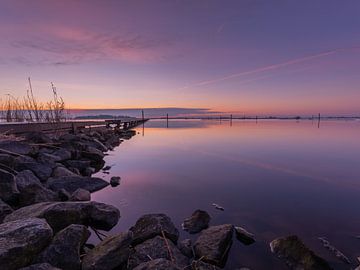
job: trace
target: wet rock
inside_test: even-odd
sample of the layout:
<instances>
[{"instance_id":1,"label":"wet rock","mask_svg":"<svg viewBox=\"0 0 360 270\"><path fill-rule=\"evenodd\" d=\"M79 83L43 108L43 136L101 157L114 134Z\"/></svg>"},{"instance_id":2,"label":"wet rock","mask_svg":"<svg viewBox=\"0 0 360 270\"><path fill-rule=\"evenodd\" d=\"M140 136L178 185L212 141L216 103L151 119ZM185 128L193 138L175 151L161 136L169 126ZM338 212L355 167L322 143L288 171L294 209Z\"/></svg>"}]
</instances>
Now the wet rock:
<instances>
[{"instance_id":1,"label":"wet rock","mask_svg":"<svg viewBox=\"0 0 360 270\"><path fill-rule=\"evenodd\" d=\"M82 152L82 156L88 159L96 161L102 161L104 157L104 156L103 152L93 147L89 146L88 146L85 151Z\"/></svg>"},{"instance_id":2,"label":"wet rock","mask_svg":"<svg viewBox=\"0 0 360 270\"><path fill-rule=\"evenodd\" d=\"M229 224L224 225L212 226L202 232L196 241L194 245L194 251L197 258L203 258L202 261L221 267L225 265L228 253L230 249L232 243L233 229L234 231L233 225Z\"/></svg>"},{"instance_id":3,"label":"wet rock","mask_svg":"<svg viewBox=\"0 0 360 270\"><path fill-rule=\"evenodd\" d=\"M160 259L156 259L146 262L142 263L133 269L134 270L182 270L184 269L177 266L177 265L172 262L168 260L163 258L158 258Z\"/></svg>"},{"instance_id":4,"label":"wet rock","mask_svg":"<svg viewBox=\"0 0 360 270\"><path fill-rule=\"evenodd\" d=\"M2 140L4 141L0 141L0 152L7 153L9 152L21 155L30 155L35 154L37 150L36 147L31 147L29 144L18 141L11 140L7 141L8 140Z\"/></svg>"},{"instance_id":5,"label":"wet rock","mask_svg":"<svg viewBox=\"0 0 360 270\"><path fill-rule=\"evenodd\" d=\"M67 191L64 189L60 189L57 193L60 201L69 201L71 196L71 194Z\"/></svg>"},{"instance_id":6,"label":"wet rock","mask_svg":"<svg viewBox=\"0 0 360 270\"><path fill-rule=\"evenodd\" d=\"M220 268L214 265L210 264L208 264L200 260L194 260L191 265L191 269L194 270L220 270Z\"/></svg>"},{"instance_id":7,"label":"wet rock","mask_svg":"<svg viewBox=\"0 0 360 270\"><path fill-rule=\"evenodd\" d=\"M110 205L105 204L91 201L93 202L50 202L40 203L20 208L4 218L5 222L13 221L25 218L44 218L55 232L57 232L72 224L80 224L93 227L97 229L108 231L116 225L120 217L120 214L118 209Z\"/></svg>"},{"instance_id":8,"label":"wet rock","mask_svg":"<svg viewBox=\"0 0 360 270\"><path fill-rule=\"evenodd\" d=\"M181 253L187 257L190 258L194 257L193 256L192 242L191 239L185 239L178 243L178 247Z\"/></svg>"},{"instance_id":9,"label":"wet rock","mask_svg":"<svg viewBox=\"0 0 360 270\"><path fill-rule=\"evenodd\" d=\"M68 270L76 270L80 269L81 264L80 255L80 250L90 236L90 233L85 226L73 224L58 232L55 236L48 247L40 253L36 259L36 262L43 263L48 263L56 267Z\"/></svg>"},{"instance_id":10,"label":"wet rock","mask_svg":"<svg viewBox=\"0 0 360 270\"><path fill-rule=\"evenodd\" d=\"M130 255L128 263L130 269L134 268L142 263L149 261L149 257L152 259L165 258L163 259L172 260L173 259L175 264L182 268L186 267L189 263L189 259L180 252L173 242L160 236L156 236L153 238L145 241L140 244L136 245ZM169 254L169 249L171 254Z\"/></svg>"},{"instance_id":11,"label":"wet rock","mask_svg":"<svg viewBox=\"0 0 360 270\"><path fill-rule=\"evenodd\" d=\"M271 250L275 255L284 260L290 269L316 270L326 270L331 269L327 262L312 251L304 245L304 244L296 235L290 236L273 240L270 244Z\"/></svg>"},{"instance_id":12,"label":"wet rock","mask_svg":"<svg viewBox=\"0 0 360 270\"><path fill-rule=\"evenodd\" d=\"M48 164L50 163L46 164L35 162L21 162L16 164L15 169L18 171L26 170L30 170L39 178L41 182L44 182L51 176L52 172L52 167L55 165Z\"/></svg>"},{"instance_id":13,"label":"wet rock","mask_svg":"<svg viewBox=\"0 0 360 270\"><path fill-rule=\"evenodd\" d=\"M49 188L54 191L59 191L60 189L64 189L71 193L75 191L80 188L87 190L91 192L97 191L109 185L109 183L104 180L100 178L91 177L75 176L65 176L61 177L53 177L48 179L47 184L48 188Z\"/></svg>"},{"instance_id":14,"label":"wet rock","mask_svg":"<svg viewBox=\"0 0 360 270\"><path fill-rule=\"evenodd\" d=\"M204 229L208 228L210 220L211 219L209 214L205 211L201 210L196 210L191 216L191 217L185 219L182 225L183 229L188 232L192 234L197 233L203 230Z\"/></svg>"},{"instance_id":15,"label":"wet rock","mask_svg":"<svg viewBox=\"0 0 360 270\"><path fill-rule=\"evenodd\" d=\"M179 232L170 219L167 215L163 214L147 214L139 218L134 226L130 228L134 235L134 241L133 239L134 244L140 243L148 239L150 239L158 235L162 237L162 233L176 244L179 237Z\"/></svg>"},{"instance_id":16,"label":"wet rock","mask_svg":"<svg viewBox=\"0 0 360 270\"><path fill-rule=\"evenodd\" d=\"M89 160L68 160L64 163L68 166L66 167L70 167L78 169L80 171L82 171L91 166L91 161Z\"/></svg>"},{"instance_id":17,"label":"wet rock","mask_svg":"<svg viewBox=\"0 0 360 270\"><path fill-rule=\"evenodd\" d=\"M111 177L110 181L110 185L113 187L118 186L120 183L121 178L118 176L114 176L112 177Z\"/></svg>"},{"instance_id":18,"label":"wet rock","mask_svg":"<svg viewBox=\"0 0 360 270\"><path fill-rule=\"evenodd\" d=\"M71 159L72 155L70 151L66 149L62 148L61 148L57 150L53 152L52 151L52 155L57 156L59 159L59 161L64 161L70 159Z\"/></svg>"},{"instance_id":19,"label":"wet rock","mask_svg":"<svg viewBox=\"0 0 360 270\"><path fill-rule=\"evenodd\" d=\"M16 177L16 181L17 187L20 193L19 196L19 206L25 206L41 202L55 201L59 200L57 194L43 186L38 178L34 175L32 171L28 170L19 172Z\"/></svg>"},{"instance_id":20,"label":"wet rock","mask_svg":"<svg viewBox=\"0 0 360 270\"><path fill-rule=\"evenodd\" d=\"M104 171L109 171L112 167L108 165L104 167L101 169Z\"/></svg>"},{"instance_id":21,"label":"wet rock","mask_svg":"<svg viewBox=\"0 0 360 270\"><path fill-rule=\"evenodd\" d=\"M87 176L92 176L92 173L93 175L96 171L96 169L92 167L90 167L86 168L83 172L82 175Z\"/></svg>"},{"instance_id":22,"label":"wet rock","mask_svg":"<svg viewBox=\"0 0 360 270\"><path fill-rule=\"evenodd\" d=\"M245 229L237 226L238 227L235 227L236 238L241 242L246 245L249 245L255 242L254 234L253 234L249 232Z\"/></svg>"},{"instance_id":23,"label":"wet rock","mask_svg":"<svg viewBox=\"0 0 360 270\"><path fill-rule=\"evenodd\" d=\"M80 188L73 192L70 198L71 201L89 201L91 200L91 196L89 191L84 189L83 189Z\"/></svg>"},{"instance_id":24,"label":"wet rock","mask_svg":"<svg viewBox=\"0 0 360 270\"><path fill-rule=\"evenodd\" d=\"M0 199L0 223L2 223L5 217L14 211L13 210L8 204L7 204Z\"/></svg>"},{"instance_id":25,"label":"wet rock","mask_svg":"<svg viewBox=\"0 0 360 270\"><path fill-rule=\"evenodd\" d=\"M4 170L0 169L0 199L8 203L16 203L18 199L19 193L19 192L16 185L15 176L12 174Z\"/></svg>"},{"instance_id":26,"label":"wet rock","mask_svg":"<svg viewBox=\"0 0 360 270\"><path fill-rule=\"evenodd\" d=\"M51 240L53 232L49 225L48 225L44 219L32 218L28 218L0 224L0 264L2 269L13 270L20 268L29 264L40 251L48 245Z\"/></svg>"},{"instance_id":27,"label":"wet rock","mask_svg":"<svg viewBox=\"0 0 360 270\"><path fill-rule=\"evenodd\" d=\"M38 263L40 264L35 264L19 269L20 270L63 270L58 268L57 268L47 263Z\"/></svg>"},{"instance_id":28,"label":"wet rock","mask_svg":"<svg viewBox=\"0 0 360 270\"><path fill-rule=\"evenodd\" d=\"M52 173L52 177L56 177L69 176L78 176L77 174L64 167L60 166L59 166L55 168Z\"/></svg>"},{"instance_id":29,"label":"wet rock","mask_svg":"<svg viewBox=\"0 0 360 270\"><path fill-rule=\"evenodd\" d=\"M125 232L111 236L110 236L105 239L93 249L89 251L83 259L82 270L100 270L121 269L121 265L122 266L126 264L129 256L130 250L130 245L132 241L132 232Z\"/></svg>"}]
</instances>

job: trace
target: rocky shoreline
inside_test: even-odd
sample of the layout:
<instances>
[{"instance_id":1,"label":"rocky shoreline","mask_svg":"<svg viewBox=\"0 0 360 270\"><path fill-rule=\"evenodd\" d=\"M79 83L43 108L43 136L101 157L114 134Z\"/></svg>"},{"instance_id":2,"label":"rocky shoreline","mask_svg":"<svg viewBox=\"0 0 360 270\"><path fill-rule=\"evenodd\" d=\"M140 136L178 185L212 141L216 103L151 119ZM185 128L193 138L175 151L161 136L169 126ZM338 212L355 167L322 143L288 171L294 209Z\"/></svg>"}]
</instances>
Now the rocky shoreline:
<instances>
[{"instance_id":1,"label":"rocky shoreline","mask_svg":"<svg viewBox=\"0 0 360 270\"><path fill-rule=\"evenodd\" d=\"M0 269L13 270L17 269L28 270L36 269L51 270L59 269L72 270L133 269L137 270L188 269L196 270L219 269L225 266L227 256L234 238L248 246L256 241L254 235L243 228L228 224L209 226L211 217L205 211L197 210L188 218L184 220L183 229L192 234L200 234L193 244L190 239L179 241L179 231L168 216L160 213L144 215L127 231L106 237L98 244L94 246L87 243L92 230L101 235L98 230L110 231L118 222L120 217L120 211L113 206L97 202L91 200L91 193L111 184L101 178L91 176L104 168L106 152L111 150L123 141L135 135L135 131L130 130L126 131L107 129L84 131L76 134L47 135L39 132L26 134L22 137L0 140ZM328 263L308 249L297 236L290 236L273 240L270 245L272 252L286 263L290 269L331 269ZM112 176L111 185L119 185L120 177Z\"/></svg>"}]
</instances>

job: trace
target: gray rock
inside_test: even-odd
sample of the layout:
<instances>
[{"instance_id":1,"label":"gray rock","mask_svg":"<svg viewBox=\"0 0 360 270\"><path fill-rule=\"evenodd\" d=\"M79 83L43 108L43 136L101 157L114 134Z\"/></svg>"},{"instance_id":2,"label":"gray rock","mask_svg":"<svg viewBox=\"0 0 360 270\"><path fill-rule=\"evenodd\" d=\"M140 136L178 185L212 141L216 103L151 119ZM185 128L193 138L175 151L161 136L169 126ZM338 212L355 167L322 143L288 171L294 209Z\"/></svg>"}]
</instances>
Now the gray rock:
<instances>
[{"instance_id":1,"label":"gray rock","mask_svg":"<svg viewBox=\"0 0 360 270\"><path fill-rule=\"evenodd\" d=\"M219 270L222 269L214 265L210 264L208 264L200 260L194 260L191 265L191 269L194 270Z\"/></svg>"},{"instance_id":2,"label":"gray rock","mask_svg":"<svg viewBox=\"0 0 360 270\"><path fill-rule=\"evenodd\" d=\"M0 199L8 203L16 203L18 199L19 193L19 192L16 185L15 176L12 174L4 170L0 169Z\"/></svg>"},{"instance_id":3,"label":"gray rock","mask_svg":"<svg viewBox=\"0 0 360 270\"><path fill-rule=\"evenodd\" d=\"M146 262L142 263L133 269L134 270L182 270L184 269L177 266L177 265L172 262L168 260L163 258L158 258L160 259L156 259Z\"/></svg>"},{"instance_id":4,"label":"gray rock","mask_svg":"<svg viewBox=\"0 0 360 270\"><path fill-rule=\"evenodd\" d=\"M193 256L192 242L191 239L186 239L184 240L183 240L178 243L178 247L181 253L184 255L189 258L192 258Z\"/></svg>"},{"instance_id":5,"label":"gray rock","mask_svg":"<svg viewBox=\"0 0 360 270\"><path fill-rule=\"evenodd\" d=\"M52 177L56 177L69 176L78 176L77 174L64 167L60 166L59 166L55 168L52 173Z\"/></svg>"},{"instance_id":6,"label":"gray rock","mask_svg":"<svg viewBox=\"0 0 360 270\"><path fill-rule=\"evenodd\" d=\"M65 161L65 163L67 166L68 167L70 167L78 169L80 171L84 170L91 165L91 161L89 160L69 160Z\"/></svg>"},{"instance_id":7,"label":"gray rock","mask_svg":"<svg viewBox=\"0 0 360 270\"><path fill-rule=\"evenodd\" d=\"M46 134L43 132L28 132L30 133L26 133L24 137L25 137L27 141L30 141L35 143L44 144L51 143L53 142L51 138Z\"/></svg>"},{"instance_id":8,"label":"gray rock","mask_svg":"<svg viewBox=\"0 0 360 270\"><path fill-rule=\"evenodd\" d=\"M194 251L197 258L202 258L202 261L221 267L225 265L228 253L232 244L232 238L234 229L232 224L225 224L224 225L212 226L202 232L196 241L194 245Z\"/></svg>"},{"instance_id":9,"label":"gray rock","mask_svg":"<svg viewBox=\"0 0 360 270\"><path fill-rule=\"evenodd\" d=\"M149 257L153 259L163 258L169 260L174 259L174 263L179 267L183 268L189 265L189 259L180 252L173 242L168 239L163 239L165 238L159 236L155 236L154 238L146 240L140 244L136 245L130 255L128 263L130 269L134 268L142 263L150 261ZM170 250L171 255L170 255L168 250Z\"/></svg>"},{"instance_id":10,"label":"gray rock","mask_svg":"<svg viewBox=\"0 0 360 270\"><path fill-rule=\"evenodd\" d=\"M36 162L21 162L16 164L15 169L18 171L27 170L31 170L40 180L40 181L44 182L51 176L52 172L52 167L55 165L49 163L45 164Z\"/></svg>"},{"instance_id":11,"label":"gray rock","mask_svg":"<svg viewBox=\"0 0 360 270\"><path fill-rule=\"evenodd\" d=\"M191 216L191 217L185 219L182 225L183 229L191 234L197 233L203 230L204 229L208 228L210 220L211 219L209 214L205 211L201 210L195 210Z\"/></svg>"},{"instance_id":12,"label":"gray rock","mask_svg":"<svg viewBox=\"0 0 360 270\"><path fill-rule=\"evenodd\" d=\"M85 151L82 152L82 156L88 159L96 161L100 161L103 160L104 156L103 152L93 147L89 146L88 146Z\"/></svg>"},{"instance_id":13,"label":"gray rock","mask_svg":"<svg viewBox=\"0 0 360 270\"><path fill-rule=\"evenodd\" d=\"M44 164L51 163L55 163L61 161L61 160L58 156L48 153L39 153L38 158L37 156L37 161Z\"/></svg>"},{"instance_id":14,"label":"gray rock","mask_svg":"<svg viewBox=\"0 0 360 270\"><path fill-rule=\"evenodd\" d=\"M253 234L249 232L245 229L241 227L235 227L236 238L241 242L246 245L249 245L255 242L254 234Z\"/></svg>"},{"instance_id":15,"label":"gray rock","mask_svg":"<svg viewBox=\"0 0 360 270\"><path fill-rule=\"evenodd\" d=\"M84 170L83 171L82 175L87 176L92 176L92 173L93 175L96 171L96 169L92 167L89 167Z\"/></svg>"},{"instance_id":16,"label":"gray rock","mask_svg":"<svg viewBox=\"0 0 360 270\"><path fill-rule=\"evenodd\" d=\"M82 270L102 270L121 269L121 265L122 266L127 263L130 251L130 247L132 240L132 232L126 232L111 236L110 236L105 239L93 249L89 251L83 259Z\"/></svg>"},{"instance_id":17,"label":"gray rock","mask_svg":"<svg viewBox=\"0 0 360 270\"><path fill-rule=\"evenodd\" d=\"M97 229L108 231L116 225L120 217L120 214L118 209L110 205L96 202L49 202L45 203L40 203L20 208L9 215L5 217L5 222L13 221L25 218L30 218L34 217L39 218L45 218L48 223L55 232L57 232L72 224L80 224L93 227Z\"/></svg>"},{"instance_id":18,"label":"gray rock","mask_svg":"<svg viewBox=\"0 0 360 270\"><path fill-rule=\"evenodd\" d=\"M13 210L8 204L7 204L0 199L0 223L2 223L5 217L14 211Z\"/></svg>"},{"instance_id":19,"label":"gray rock","mask_svg":"<svg viewBox=\"0 0 360 270\"><path fill-rule=\"evenodd\" d=\"M28 218L0 224L0 264L2 269L13 270L29 265L36 255L44 248L48 245L52 237L52 230L44 219L32 218Z\"/></svg>"},{"instance_id":20,"label":"gray rock","mask_svg":"<svg viewBox=\"0 0 360 270\"><path fill-rule=\"evenodd\" d=\"M70 198L71 201L90 201L91 199L91 195L89 191L84 189L83 189L80 188L73 192Z\"/></svg>"},{"instance_id":21,"label":"gray rock","mask_svg":"<svg viewBox=\"0 0 360 270\"><path fill-rule=\"evenodd\" d=\"M135 245L149 239L153 238L158 235L162 237L162 231L166 237L173 241L176 244L179 237L179 232L170 219L167 215L163 214L147 214L139 218L134 226L129 229L134 233L134 239L133 241Z\"/></svg>"},{"instance_id":22,"label":"gray rock","mask_svg":"<svg viewBox=\"0 0 360 270\"><path fill-rule=\"evenodd\" d=\"M66 149L62 148L59 149L55 151L51 154L58 157L60 161L64 161L70 159L71 159L72 155L70 151Z\"/></svg>"},{"instance_id":23,"label":"gray rock","mask_svg":"<svg viewBox=\"0 0 360 270\"><path fill-rule=\"evenodd\" d=\"M28 155L35 154L37 150L36 147L31 147L29 144L18 141L10 140L2 140L4 141L0 141L0 150L5 150L0 152L5 152L5 153L9 152L21 155Z\"/></svg>"},{"instance_id":24,"label":"gray rock","mask_svg":"<svg viewBox=\"0 0 360 270\"><path fill-rule=\"evenodd\" d=\"M304 244L297 236L293 235L294 236L290 236L273 240L270 244L271 251L278 257L285 261L285 262L290 269L315 270L327 270L332 269L325 260L318 256L312 251L307 247Z\"/></svg>"},{"instance_id":25,"label":"gray rock","mask_svg":"<svg viewBox=\"0 0 360 270\"><path fill-rule=\"evenodd\" d=\"M25 170L18 173L15 179L16 181L17 187L20 193L19 196L19 206L25 206L41 202L55 201L59 200L57 194L43 186L38 178L29 170Z\"/></svg>"},{"instance_id":26,"label":"gray rock","mask_svg":"<svg viewBox=\"0 0 360 270\"><path fill-rule=\"evenodd\" d=\"M90 233L85 226L73 224L58 232L55 236L48 247L40 253L36 259L36 262L41 263L48 263L56 267L68 270L76 270L80 269L81 264L80 255L80 250L85 243L89 239Z\"/></svg>"},{"instance_id":27,"label":"gray rock","mask_svg":"<svg viewBox=\"0 0 360 270\"><path fill-rule=\"evenodd\" d=\"M0 152L0 164L3 164L8 167L13 168L15 162L15 158L12 156L8 154L4 154Z\"/></svg>"},{"instance_id":28,"label":"gray rock","mask_svg":"<svg viewBox=\"0 0 360 270\"><path fill-rule=\"evenodd\" d=\"M47 263L38 263L40 264L35 264L19 269L20 270L63 270L58 268L57 268Z\"/></svg>"},{"instance_id":29,"label":"gray rock","mask_svg":"<svg viewBox=\"0 0 360 270\"><path fill-rule=\"evenodd\" d=\"M118 186L120 183L121 178L118 176L114 176L112 177L111 177L110 181L110 185L113 187Z\"/></svg>"},{"instance_id":30,"label":"gray rock","mask_svg":"<svg viewBox=\"0 0 360 270\"><path fill-rule=\"evenodd\" d=\"M60 201L69 201L71 196L71 194L67 191L64 189L60 189L57 193Z\"/></svg>"},{"instance_id":31,"label":"gray rock","mask_svg":"<svg viewBox=\"0 0 360 270\"><path fill-rule=\"evenodd\" d=\"M75 191L80 188L87 190L91 192L97 191L109 185L109 183L104 180L100 178L91 177L75 176L65 176L61 177L53 177L48 179L47 184L48 188L49 188L54 191L59 191L60 189L64 189L71 193Z\"/></svg>"}]
</instances>

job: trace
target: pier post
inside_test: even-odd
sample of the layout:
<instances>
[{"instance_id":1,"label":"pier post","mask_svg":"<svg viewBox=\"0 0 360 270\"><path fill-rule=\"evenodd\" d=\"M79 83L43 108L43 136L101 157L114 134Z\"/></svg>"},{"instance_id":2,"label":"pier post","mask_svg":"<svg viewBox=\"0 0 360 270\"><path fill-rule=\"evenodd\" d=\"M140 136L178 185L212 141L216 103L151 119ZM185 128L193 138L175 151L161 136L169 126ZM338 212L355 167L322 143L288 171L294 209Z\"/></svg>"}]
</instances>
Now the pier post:
<instances>
[{"instance_id":1,"label":"pier post","mask_svg":"<svg viewBox=\"0 0 360 270\"><path fill-rule=\"evenodd\" d=\"M169 120L168 113L166 115L167 125L167 129L169 127L168 122L169 124Z\"/></svg>"}]
</instances>

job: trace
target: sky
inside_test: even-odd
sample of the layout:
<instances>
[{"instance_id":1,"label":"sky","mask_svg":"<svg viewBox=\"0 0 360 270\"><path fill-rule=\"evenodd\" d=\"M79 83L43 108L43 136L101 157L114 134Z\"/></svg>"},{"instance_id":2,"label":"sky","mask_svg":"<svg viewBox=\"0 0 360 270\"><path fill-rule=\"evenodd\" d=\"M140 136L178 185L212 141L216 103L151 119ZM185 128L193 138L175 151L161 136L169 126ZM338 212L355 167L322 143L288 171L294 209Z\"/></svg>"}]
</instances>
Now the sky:
<instances>
[{"instance_id":1,"label":"sky","mask_svg":"<svg viewBox=\"0 0 360 270\"><path fill-rule=\"evenodd\" d=\"M36 97L41 101L45 101L51 97L50 82L54 83L68 108L95 109L176 107L181 108L192 108L252 115L270 114L274 115L309 115L319 113L337 115L360 115L360 1L354 0L304 0L300 1L290 0L225 0L127 0L70 0L0 0L0 98L5 99L7 93L17 97L25 96L30 76Z\"/></svg>"}]
</instances>

